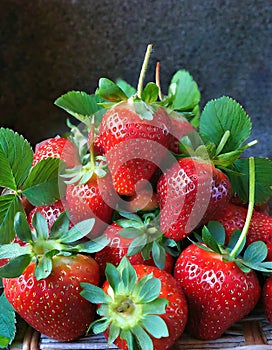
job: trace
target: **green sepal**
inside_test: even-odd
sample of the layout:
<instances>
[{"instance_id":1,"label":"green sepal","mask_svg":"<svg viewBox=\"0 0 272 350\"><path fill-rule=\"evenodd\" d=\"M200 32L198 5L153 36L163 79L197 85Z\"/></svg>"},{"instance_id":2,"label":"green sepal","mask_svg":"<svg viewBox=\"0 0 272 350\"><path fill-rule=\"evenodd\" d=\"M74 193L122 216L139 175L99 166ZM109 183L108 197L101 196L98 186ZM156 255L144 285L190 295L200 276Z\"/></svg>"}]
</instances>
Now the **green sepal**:
<instances>
[{"instance_id":1,"label":"green sepal","mask_svg":"<svg viewBox=\"0 0 272 350\"><path fill-rule=\"evenodd\" d=\"M142 323L144 327L147 331L149 333L155 338L169 337L169 332L166 324L164 320L160 317L156 315L148 315L143 318Z\"/></svg>"},{"instance_id":2,"label":"green sepal","mask_svg":"<svg viewBox=\"0 0 272 350\"><path fill-rule=\"evenodd\" d=\"M95 334L99 334L102 333L108 328L110 324L110 320L105 317L102 318L97 320L91 323L89 330L93 330L91 331Z\"/></svg>"},{"instance_id":3,"label":"green sepal","mask_svg":"<svg viewBox=\"0 0 272 350\"><path fill-rule=\"evenodd\" d=\"M1 171L0 178L0 187L10 188L16 192L20 187L28 175L30 169L32 164L33 158L33 152L29 143L22 136L10 129L6 128L0 128L0 167Z\"/></svg>"},{"instance_id":4,"label":"green sepal","mask_svg":"<svg viewBox=\"0 0 272 350\"><path fill-rule=\"evenodd\" d=\"M53 239L57 239L61 238L62 235L69 230L69 226L70 222L69 220L68 213L65 211L64 210L54 222L51 228L50 233L50 238Z\"/></svg>"},{"instance_id":5,"label":"green sepal","mask_svg":"<svg viewBox=\"0 0 272 350\"><path fill-rule=\"evenodd\" d=\"M219 254L221 254L221 251L218 243L209 230L205 225L202 230L202 238L204 243L215 252Z\"/></svg>"},{"instance_id":6,"label":"green sepal","mask_svg":"<svg viewBox=\"0 0 272 350\"><path fill-rule=\"evenodd\" d=\"M141 119L150 120L150 121L153 120L155 111L156 111L155 108L141 100L139 100L135 102L134 101L134 105L135 111Z\"/></svg>"},{"instance_id":7,"label":"green sepal","mask_svg":"<svg viewBox=\"0 0 272 350\"><path fill-rule=\"evenodd\" d=\"M220 222L214 221L210 221L209 223L208 221L207 227L210 232L215 239L218 244L220 245L224 245L225 243L226 236L224 227Z\"/></svg>"},{"instance_id":8,"label":"green sepal","mask_svg":"<svg viewBox=\"0 0 272 350\"><path fill-rule=\"evenodd\" d=\"M124 228L119 231L120 236L124 238L131 239L138 237L144 233L138 228L130 227L126 227L128 228ZM117 223L120 221L118 220L116 223ZM127 220L122 220L125 221L129 221Z\"/></svg>"},{"instance_id":9,"label":"green sepal","mask_svg":"<svg viewBox=\"0 0 272 350\"><path fill-rule=\"evenodd\" d=\"M121 275L121 286L123 283L124 288L127 290L132 290L134 287L137 280L137 277L135 269L133 267L129 261L126 256L124 256L119 264L117 268Z\"/></svg>"},{"instance_id":10,"label":"green sepal","mask_svg":"<svg viewBox=\"0 0 272 350\"><path fill-rule=\"evenodd\" d=\"M24 212L24 209L20 199L17 195L13 194L10 194L6 195L0 196L0 244L10 243L14 238L15 237L14 222L14 218L16 213L19 212Z\"/></svg>"},{"instance_id":11,"label":"green sepal","mask_svg":"<svg viewBox=\"0 0 272 350\"><path fill-rule=\"evenodd\" d=\"M263 262L267 256L268 252L268 250L266 244L262 241L256 241L252 243L246 248L246 249L243 256L243 259L251 262L256 263Z\"/></svg>"},{"instance_id":12,"label":"green sepal","mask_svg":"<svg viewBox=\"0 0 272 350\"><path fill-rule=\"evenodd\" d=\"M101 109L99 105L100 99L95 95L91 95L81 91L70 91L58 98L54 103L59 107L63 109L74 117L78 120L85 124L89 128L91 124L91 116Z\"/></svg>"},{"instance_id":13,"label":"green sepal","mask_svg":"<svg viewBox=\"0 0 272 350\"><path fill-rule=\"evenodd\" d=\"M0 297L0 348L4 348L11 344L15 337L16 333L16 318L15 311L12 306L8 301L4 293L2 293Z\"/></svg>"},{"instance_id":14,"label":"green sepal","mask_svg":"<svg viewBox=\"0 0 272 350\"><path fill-rule=\"evenodd\" d=\"M145 235L141 235L133 240L130 244L128 248L127 256L132 256L140 252L144 247L147 243L147 237Z\"/></svg>"},{"instance_id":15,"label":"green sepal","mask_svg":"<svg viewBox=\"0 0 272 350\"><path fill-rule=\"evenodd\" d=\"M124 91L115 83L109 79L107 78L100 78L99 80L98 87L96 91L96 95L98 95L104 99L111 102L115 102L126 101L128 97L126 95Z\"/></svg>"},{"instance_id":16,"label":"green sepal","mask_svg":"<svg viewBox=\"0 0 272 350\"><path fill-rule=\"evenodd\" d=\"M161 288L161 283L160 279L156 278L152 278L152 279L147 280L141 289L138 297L139 302L146 303L151 302L157 298L159 297Z\"/></svg>"},{"instance_id":17,"label":"green sepal","mask_svg":"<svg viewBox=\"0 0 272 350\"><path fill-rule=\"evenodd\" d=\"M109 332L108 340L108 344L112 344L117 338L120 334L120 328L115 325L116 324L111 323L110 325Z\"/></svg>"},{"instance_id":18,"label":"green sepal","mask_svg":"<svg viewBox=\"0 0 272 350\"><path fill-rule=\"evenodd\" d=\"M145 87L142 92L141 95L141 99L147 103L151 103L155 102L158 98L159 93L159 89L157 85L155 83L151 82L149 82Z\"/></svg>"},{"instance_id":19,"label":"green sepal","mask_svg":"<svg viewBox=\"0 0 272 350\"><path fill-rule=\"evenodd\" d=\"M107 236L103 235L99 237L80 244L75 246L77 252L87 253L91 254L100 251L107 246L110 242L110 240L105 237Z\"/></svg>"},{"instance_id":20,"label":"green sepal","mask_svg":"<svg viewBox=\"0 0 272 350\"><path fill-rule=\"evenodd\" d=\"M46 219L40 212L36 212L33 217L32 222L32 226L34 227L37 239L42 239L46 240L49 236L49 229L48 224ZM30 229L28 225L26 221L26 223L30 231ZM18 231L20 230L18 227ZM31 230L30 233L31 235ZM27 227L26 228L27 230Z\"/></svg>"},{"instance_id":21,"label":"green sepal","mask_svg":"<svg viewBox=\"0 0 272 350\"><path fill-rule=\"evenodd\" d=\"M227 248L230 250L228 251L232 251L232 250L235 246L238 241L242 231L237 229L232 234L229 240ZM237 252L237 256L241 253L245 246L246 242L246 236L243 240L243 241Z\"/></svg>"},{"instance_id":22,"label":"green sepal","mask_svg":"<svg viewBox=\"0 0 272 350\"><path fill-rule=\"evenodd\" d=\"M116 84L122 89L128 98L136 94L137 90L131 85L122 79L121 80L120 78L116 80Z\"/></svg>"},{"instance_id":23,"label":"green sepal","mask_svg":"<svg viewBox=\"0 0 272 350\"><path fill-rule=\"evenodd\" d=\"M14 228L17 235L21 241L26 242L30 242L33 240L33 236L26 218L25 214L21 212L17 212L15 215L14 220Z\"/></svg>"},{"instance_id":24,"label":"green sepal","mask_svg":"<svg viewBox=\"0 0 272 350\"><path fill-rule=\"evenodd\" d=\"M101 288L96 286L89 283L82 282L80 284L82 288L82 290L79 294L92 303L97 304L101 304L110 302L111 300L110 296L105 293Z\"/></svg>"},{"instance_id":25,"label":"green sepal","mask_svg":"<svg viewBox=\"0 0 272 350\"><path fill-rule=\"evenodd\" d=\"M12 259L20 255L32 254L31 253L31 249L30 245L21 246L19 243L11 243L7 244L4 244L0 245L0 259L6 258L11 259Z\"/></svg>"},{"instance_id":26,"label":"green sepal","mask_svg":"<svg viewBox=\"0 0 272 350\"><path fill-rule=\"evenodd\" d=\"M164 314L166 311L166 307L168 304L168 300L164 298L159 298L157 299L152 301L146 304L143 304L143 312L146 314L154 314L152 315L158 314L156 315Z\"/></svg>"},{"instance_id":27,"label":"green sepal","mask_svg":"<svg viewBox=\"0 0 272 350\"><path fill-rule=\"evenodd\" d=\"M70 230L65 233L63 233L60 239L62 243L69 244L67 243L72 243L76 241L81 239L91 232L95 222L95 218L90 218L92 219L87 219L78 223L75 224Z\"/></svg>"},{"instance_id":28,"label":"green sepal","mask_svg":"<svg viewBox=\"0 0 272 350\"><path fill-rule=\"evenodd\" d=\"M24 254L26 255L21 255L14 258L10 259L8 263L0 268L0 277L5 278L14 278L19 277L30 263L32 259L32 255L30 254Z\"/></svg>"},{"instance_id":29,"label":"green sepal","mask_svg":"<svg viewBox=\"0 0 272 350\"><path fill-rule=\"evenodd\" d=\"M138 343L139 343L140 349L144 349L153 350L154 348L153 343L151 338L142 327L138 325L131 329L132 332L136 338Z\"/></svg>"},{"instance_id":30,"label":"green sepal","mask_svg":"<svg viewBox=\"0 0 272 350\"><path fill-rule=\"evenodd\" d=\"M135 344L135 342L134 337L130 331L131 330L123 329L122 329L120 333L120 338L126 341L128 349L130 350L138 350L139 348L137 349L137 344Z\"/></svg>"},{"instance_id":31,"label":"green sepal","mask_svg":"<svg viewBox=\"0 0 272 350\"><path fill-rule=\"evenodd\" d=\"M58 253L58 251L54 250L52 252L48 252L39 259L37 264L36 265L35 269L34 274L37 280L45 279L46 278L51 274L53 265L52 262L52 257Z\"/></svg>"},{"instance_id":32,"label":"green sepal","mask_svg":"<svg viewBox=\"0 0 272 350\"><path fill-rule=\"evenodd\" d=\"M31 204L35 206L48 205L60 199L59 186L59 175L60 159L56 158L47 158L37 163L31 170L28 177L24 183L22 189L22 193L28 200Z\"/></svg>"},{"instance_id":33,"label":"green sepal","mask_svg":"<svg viewBox=\"0 0 272 350\"><path fill-rule=\"evenodd\" d=\"M121 282L121 275L120 273L114 265L110 263L107 263L106 266L105 270L105 274L106 278L114 292L115 293L119 292L118 291L118 288Z\"/></svg>"},{"instance_id":34,"label":"green sepal","mask_svg":"<svg viewBox=\"0 0 272 350\"><path fill-rule=\"evenodd\" d=\"M164 247L163 247L155 240L152 245L152 256L156 266L161 269L164 269L166 261L166 251Z\"/></svg>"}]
</instances>

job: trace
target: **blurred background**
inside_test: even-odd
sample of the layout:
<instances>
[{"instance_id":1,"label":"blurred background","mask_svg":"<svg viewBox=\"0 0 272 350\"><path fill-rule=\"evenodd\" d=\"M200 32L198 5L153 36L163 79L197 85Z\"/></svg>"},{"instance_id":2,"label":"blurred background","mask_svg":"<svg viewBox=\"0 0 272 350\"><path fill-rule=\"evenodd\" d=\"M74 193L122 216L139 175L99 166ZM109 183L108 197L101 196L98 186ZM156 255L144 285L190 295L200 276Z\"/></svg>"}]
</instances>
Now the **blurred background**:
<instances>
[{"instance_id":1,"label":"blurred background","mask_svg":"<svg viewBox=\"0 0 272 350\"><path fill-rule=\"evenodd\" d=\"M260 143L249 151L255 155L272 157L272 120L271 116L272 92L272 2L267 0L155 0L128 1L124 0L0 0L0 24L1 28L0 41L0 97L1 119L0 126L12 128L25 136L32 144L65 131L67 114L53 104L54 100L69 90L82 90L92 94L97 86L99 77L107 77L113 80L120 77L136 86L146 47L149 43L153 43L153 51L148 68L146 81L154 81L155 64L159 60L161 64L161 79L162 89L165 94L172 75L179 69L187 69L198 83L202 96L201 105L202 109L208 100L227 94L240 102L252 119L253 125L252 140L257 138Z\"/></svg>"}]
</instances>

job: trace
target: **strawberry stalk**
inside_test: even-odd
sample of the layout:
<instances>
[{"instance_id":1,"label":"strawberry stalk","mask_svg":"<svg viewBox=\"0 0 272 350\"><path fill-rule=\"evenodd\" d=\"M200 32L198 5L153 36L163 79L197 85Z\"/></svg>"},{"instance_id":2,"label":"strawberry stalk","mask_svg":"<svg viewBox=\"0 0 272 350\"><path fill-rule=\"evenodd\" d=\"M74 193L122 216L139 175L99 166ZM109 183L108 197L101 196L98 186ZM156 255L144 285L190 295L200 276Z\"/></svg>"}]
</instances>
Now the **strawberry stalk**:
<instances>
[{"instance_id":1,"label":"strawberry stalk","mask_svg":"<svg viewBox=\"0 0 272 350\"><path fill-rule=\"evenodd\" d=\"M143 63L140 73L139 79L138 82L137 91L137 95L141 100L141 96L143 89L143 84L147 68L150 57L152 50L152 44L149 44L147 47Z\"/></svg>"},{"instance_id":2,"label":"strawberry stalk","mask_svg":"<svg viewBox=\"0 0 272 350\"><path fill-rule=\"evenodd\" d=\"M231 257L235 258L247 234L252 216L254 208L255 190L255 164L254 157L249 157L249 198L248 209L245 224L243 228L240 236L230 254Z\"/></svg>"}]
</instances>

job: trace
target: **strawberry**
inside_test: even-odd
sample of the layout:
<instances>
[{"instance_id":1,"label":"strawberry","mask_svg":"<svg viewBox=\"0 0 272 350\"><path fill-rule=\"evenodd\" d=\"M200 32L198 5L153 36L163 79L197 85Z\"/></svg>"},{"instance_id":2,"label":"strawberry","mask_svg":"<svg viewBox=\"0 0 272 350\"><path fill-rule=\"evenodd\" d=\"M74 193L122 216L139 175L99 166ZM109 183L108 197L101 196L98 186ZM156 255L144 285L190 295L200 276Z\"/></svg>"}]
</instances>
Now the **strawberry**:
<instances>
[{"instance_id":1,"label":"strawberry","mask_svg":"<svg viewBox=\"0 0 272 350\"><path fill-rule=\"evenodd\" d=\"M98 263L100 267L100 271L104 273L107 261L116 266L120 263L121 260L125 254L132 265L139 264L143 264L153 266L157 266L171 273L173 268L174 260L170 253L166 251L167 249L167 243L158 227L149 221L148 216L143 222L138 215L131 214L125 214L129 219L122 219L118 220L109 226L104 232L104 234L110 241L109 245L95 254L95 259ZM137 242L136 246L134 246L134 237ZM169 246L168 250L171 251Z\"/></svg>"},{"instance_id":2,"label":"strawberry","mask_svg":"<svg viewBox=\"0 0 272 350\"><path fill-rule=\"evenodd\" d=\"M100 146L104 149L109 168L112 174L114 187L120 195L134 195L137 182L150 179L155 171L167 149L169 143L171 128L171 122L168 113L162 108L157 108L154 112L144 111L149 114L147 119L137 113L137 106L138 102L124 102L113 107L108 110L103 117L99 130L100 136L99 135Z\"/></svg>"},{"instance_id":3,"label":"strawberry","mask_svg":"<svg viewBox=\"0 0 272 350\"><path fill-rule=\"evenodd\" d=\"M41 160L46 159L50 157L55 158L61 158L65 162L68 167L73 167L79 163L78 155L76 148L73 144L68 138L58 137L48 139L37 145L36 148L33 159L33 167Z\"/></svg>"},{"instance_id":4,"label":"strawberry","mask_svg":"<svg viewBox=\"0 0 272 350\"><path fill-rule=\"evenodd\" d=\"M32 221L34 216L36 212L39 212L46 218L49 228L51 228L53 224L59 216L65 210L61 200L59 200L50 205L34 207L30 212L27 217L28 222L32 230L33 230Z\"/></svg>"},{"instance_id":5,"label":"strawberry","mask_svg":"<svg viewBox=\"0 0 272 350\"><path fill-rule=\"evenodd\" d=\"M189 235L194 228L216 217L218 211L229 201L231 193L231 185L227 176L221 171L208 162L195 158L180 158L160 178L157 185L157 197L161 213L161 219L160 224L164 235L177 241L182 239Z\"/></svg>"},{"instance_id":6,"label":"strawberry","mask_svg":"<svg viewBox=\"0 0 272 350\"><path fill-rule=\"evenodd\" d=\"M253 212L248 231L246 238L246 246L253 242L261 240L266 243L268 250L267 260L270 261L272 260L272 217L266 214L260 212L254 209ZM225 228L227 241L228 241L233 233L237 230L241 230L245 224L247 213L247 209L241 206L236 205L229 202L221 211L217 216L216 220L220 222Z\"/></svg>"},{"instance_id":7,"label":"strawberry","mask_svg":"<svg viewBox=\"0 0 272 350\"><path fill-rule=\"evenodd\" d=\"M252 270L247 270L250 272L244 272L236 265L235 261L227 261L225 256L211 250L203 242L200 246L192 244L183 251L178 258L174 270L174 276L184 291L188 301L189 315L187 326L188 332L193 336L199 339L206 340L218 339L231 325L240 320L254 308L260 297L261 289L256 273Z\"/></svg>"},{"instance_id":8,"label":"strawberry","mask_svg":"<svg viewBox=\"0 0 272 350\"><path fill-rule=\"evenodd\" d=\"M272 276L270 275L266 280L263 287L262 294L262 302L264 310L265 313L270 323L272 323Z\"/></svg>"},{"instance_id":9,"label":"strawberry","mask_svg":"<svg viewBox=\"0 0 272 350\"><path fill-rule=\"evenodd\" d=\"M121 203L122 209L122 211L125 211L135 213L139 211L149 211L149 212L157 208L158 208L157 197L156 193L146 188L144 188L131 196L126 198L126 200Z\"/></svg>"},{"instance_id":10,"label":"strawberry","mask_svg":"<svg viewBox=\"0 0 272 350\"><path fill-rule=\"evenodd\" d=\"M128 260L124 257L117 268L110 264L107 265L106 272L107 280L103 285L102 289L87 283L82 283L83 290L80 294L91 302L100 304L97 313L102 317L91 325L92 331L95 333L104 332L109 344L114 343L121 349L144 349L152 350L169 349L180 336L183 332L187 321L188 313L187 302L183 292L171 274L156 267L143 265L131 265Z\"/></svg>"},{"instance_id":11,"label":"strawberry","mask_svg":"<svg viewBox=\"0 0 272 350\"><path fill-rule=\"evenodd\" d=\"M54 339L64 341L70 341L82 335L86 332L88 325L94 318L94 307L80 296L80 283L84 281L91 281L97 286L100 278L98 265L92 257L80 253L93 253L108 243L104 240L75 244L90 231L94 223L94 219L87 220L76 225L69 230L69 221L65 213L60 214L49 231L47 219L37 211L32 219L33 232L29 227L25 216L21 213L16 213L14 225L18 238L29 244L23 246L17 243L1 245L0 250L0 256L10 261L0 268L0 275L3 279L4 291L7 298L19 315L36 330Z\"/></svg>"}]
</instances>

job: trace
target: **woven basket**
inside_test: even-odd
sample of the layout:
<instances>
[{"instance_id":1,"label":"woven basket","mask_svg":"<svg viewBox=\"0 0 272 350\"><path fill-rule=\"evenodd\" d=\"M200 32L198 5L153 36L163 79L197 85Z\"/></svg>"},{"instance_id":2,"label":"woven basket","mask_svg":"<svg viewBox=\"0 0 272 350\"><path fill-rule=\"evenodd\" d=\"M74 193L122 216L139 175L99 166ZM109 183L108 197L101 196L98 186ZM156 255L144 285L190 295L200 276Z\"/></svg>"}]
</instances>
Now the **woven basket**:
<instances>
[{"instance_id":1,"label":"woven basket","mask_svg":"<svg viewBox=\"0 0 272 350\"><path fill-rule=\"evenodd\" d=\"M201 350L205 349L212 350L220 349L229 350L235 349L236 350L272 350L272 326L264 315L261 308L256 308L253 312L238 323L235 324L224 333L219 339L212 341L201 341L193 338L184 333L181 337L175 344L171 350L176 350L180 349L185 350ZM66 343L53 340L45 336L40 334L27 326L21 346L16 345L11 349L36 350L40 350L44 349L51 350L82 350L80 349L94 350L119 349L114 345L108 346L108 345L103 335L94 335L83 337L73 342Z\"/></svg>"}]
</instances>

